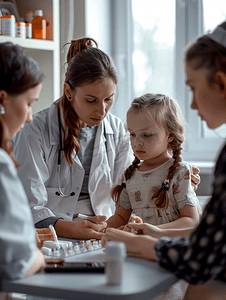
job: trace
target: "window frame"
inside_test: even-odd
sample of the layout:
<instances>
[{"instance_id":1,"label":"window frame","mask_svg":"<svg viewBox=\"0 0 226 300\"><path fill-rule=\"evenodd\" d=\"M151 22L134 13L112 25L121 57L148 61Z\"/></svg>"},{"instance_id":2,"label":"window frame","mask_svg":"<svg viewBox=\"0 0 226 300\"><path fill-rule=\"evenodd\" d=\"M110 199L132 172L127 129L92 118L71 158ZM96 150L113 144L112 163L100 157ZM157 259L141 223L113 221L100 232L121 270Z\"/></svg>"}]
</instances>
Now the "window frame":
<instances>
[{"instance_id":1,"label":"window frame","mask_svg":"<svg viewBox=\"0 0 226 300\"><path fill-rule=\"evenodd\" d=\"M208 138L204 137L203 122L197 115L197 112L190 109L192 95L185 83L184 64L184 52L187 45L193 41L199 36L203 34L203 0L176 0L176 17L175 58L175 63L174 86L176 95L184 116L187 123L186 134L186 138L184 144L183 158L187 161L194 163L201 168L202 173L208 173L212 172L215 161L224 141L219 138ZM124 121L125 119L125 113L129 106L133 98L133 70L132 66L133 38L132 0L112 0L112 27L113 29L112 36L114 43L112 55L116 62L116 66L118 70L119 78L119 89L118 100L112 112Z\"/></svg>"}]
</instances>

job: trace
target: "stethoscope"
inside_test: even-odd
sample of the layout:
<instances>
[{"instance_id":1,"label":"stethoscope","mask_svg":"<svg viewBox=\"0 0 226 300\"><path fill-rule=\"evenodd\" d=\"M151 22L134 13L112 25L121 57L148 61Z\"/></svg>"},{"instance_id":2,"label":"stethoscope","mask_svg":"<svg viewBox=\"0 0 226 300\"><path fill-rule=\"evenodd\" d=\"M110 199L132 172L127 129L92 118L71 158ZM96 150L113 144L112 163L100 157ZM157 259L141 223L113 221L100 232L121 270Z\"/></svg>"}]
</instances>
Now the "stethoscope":
<instances>
[{"instance_id":1,"label":"stethoscope","mask_svg":"<svg viewBox=\"0 0 226 300\"><path fill-rule=\"evenodd\" d=\"M60 146L58 151L57 174L57 178L58 190L55 194L63 198L67 198L75 195L75 192L71 192L72 190L72 166L70 166L70 191L69 193L65 195L61 189L60 184L60 174L61 156L61 151L63 151L62 144L61 124L60 114L60 110L58 106L58 116L59 134L59 142Z\"/></svg>"}]
</instances>

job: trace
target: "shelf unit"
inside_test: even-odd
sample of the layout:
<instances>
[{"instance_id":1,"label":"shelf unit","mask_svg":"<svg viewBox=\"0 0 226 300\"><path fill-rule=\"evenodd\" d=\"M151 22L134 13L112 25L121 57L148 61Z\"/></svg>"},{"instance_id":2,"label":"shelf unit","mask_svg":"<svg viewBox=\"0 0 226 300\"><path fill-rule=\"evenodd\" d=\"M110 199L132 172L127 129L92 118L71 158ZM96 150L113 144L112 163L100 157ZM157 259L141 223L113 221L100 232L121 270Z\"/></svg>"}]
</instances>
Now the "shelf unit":
<instances>
[{"instance_id":1,"label":"shelf unit","mask_svg":"<svg viewBox=\"0 0 226 300\"><path fill-rule=\"evenodd\" d=\"M33 113L34 113L44 108L49 106L52 102L60 97L60 13L59 0L41 0L37 1L33 0L16 0L20 17L24 17L26 11L30 10L34 11L38 9L42 9L44 14L44 18L48 21L52 23L53 33L52 31L53 40L24 39L15 37L15 38L8 36L0 36L0 42L5 42L10 41L13 43L18 44L25 49L27 55L31 57L38 62L40 68L44 75L43 85L39 100L33 104Z\"/></svg>"}]
</instances>

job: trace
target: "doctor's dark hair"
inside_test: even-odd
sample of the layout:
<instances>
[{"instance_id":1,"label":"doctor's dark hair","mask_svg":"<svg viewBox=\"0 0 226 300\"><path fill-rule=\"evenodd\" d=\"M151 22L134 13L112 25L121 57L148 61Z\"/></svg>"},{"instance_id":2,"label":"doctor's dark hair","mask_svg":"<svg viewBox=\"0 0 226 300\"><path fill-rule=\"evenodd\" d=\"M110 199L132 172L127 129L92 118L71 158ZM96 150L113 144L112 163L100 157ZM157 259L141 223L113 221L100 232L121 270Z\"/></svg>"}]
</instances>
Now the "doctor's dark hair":
<instances>
[{"instance_id":1,"label":"doctor's dark hair","mask_svg":"<svg viewBox=\"0 0 226 300\"><path fill-rule=\"evenodd\" d=\"M0 43L0 90L5 90L9 96L15 96L23 93L39 84L43 81L43 75L39 68L38 64L31 58L26 56L25 52L19 45L15 45L10 42ZM12 153L12 146L7 137L7 133L3 123L0 116L0 147L4 149L11 157L15 164L17 166ZM0 104L2 103L2 99L0 99Z\"/></svg>"},{"instance_id":2,"label":"doctor's dark hair","mask_svg":"<svg viewBox=\"0 0 226 300\"><path fill-rule=\"evenodd\" d=\"M99 49L96 40L89 38L80 38L82 39L73 40L68 51L67 58L67 70L65 76L65 83L67 83L73 91L77 88L87 84L91 84L99 80L108 78L110 77L116 85L118 81L115 67L111 58L106 53ZM78 154L79 148L78 137L80 129L80 121L74 109L72 108L70 100L66 98L65 91L58 105L62 107L64 120L67 127L67 135L64 134L64 152L67 162L72 165L73 164L73 160L71 156L74 148Z\"/></svg>"},{"instance_id":3,"label":"doctor's dark hair","mask_svg":"<svg viewBox=\"0 0 226 300\"><path fill-rule=\"evenodd\" d=\"M197 39L195 42L188 46L185 52L185 61L193 70L206 69L207 71L207 79L210 86L215 82L216 78L215 76L218 71L223 71L226 75L226 48L209 38L208 34L206 34ZM226 32L226 22L222 22L219 26L223 28Z\"/></svg>"},{"instance_id":4,"label":"doctor's dark hair","mask_svg":"<svg viewBox=\"0 0 226 300\"><path fill-rule=\"evenodd\" d=\"M142 96L134 99L132 103L130 108L127 113L127 119L131 112L146 112L150 114L150 118L154 120L157 124L161 124L164 128L168 136L173 138L171 142L168 142L168 150L172 155L174 159L173 165L169 168L167 176L161 186L154 193L152 197L157 208L167 209L169 202L169 196L168 191L170 184L170 182L174 175L181 161L182 161L181 154L183 148L181 146L184 140L184 120L179 107L177 103L166 96L162 94L146 94ZM124 180L121 185L117 185L112 189L111 194L112 198L116 203L116 205L119 205L119 198L122 191L126 186L126 181L130 179L140 162L139 158L135 156L135 158L131 165L125 170L124 175Z\"/></svg>"}]
</instances>

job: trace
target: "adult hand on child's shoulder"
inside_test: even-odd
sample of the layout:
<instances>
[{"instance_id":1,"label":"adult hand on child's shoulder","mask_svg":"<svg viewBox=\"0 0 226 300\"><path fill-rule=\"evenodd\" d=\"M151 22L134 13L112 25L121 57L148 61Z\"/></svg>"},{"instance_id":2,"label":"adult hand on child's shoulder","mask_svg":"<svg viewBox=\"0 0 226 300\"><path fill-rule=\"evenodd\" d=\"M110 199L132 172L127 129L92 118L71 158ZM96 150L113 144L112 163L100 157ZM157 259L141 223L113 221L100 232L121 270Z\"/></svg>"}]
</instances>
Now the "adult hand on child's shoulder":
<instances>
[{"instance_id":1,"label":"adult hand on child's shoulder","mask_svg":"<svg viewBox=\"0 0 226 300\"><path fill-rule=\"evenodd\" d=\"M192 166L191 181L192 186L193 184L194 190L195 191L196 191L201 181L200 174L199 176L200 169L197 167L193 165Z\"/></svg>"}]
</instances>

